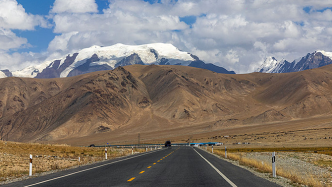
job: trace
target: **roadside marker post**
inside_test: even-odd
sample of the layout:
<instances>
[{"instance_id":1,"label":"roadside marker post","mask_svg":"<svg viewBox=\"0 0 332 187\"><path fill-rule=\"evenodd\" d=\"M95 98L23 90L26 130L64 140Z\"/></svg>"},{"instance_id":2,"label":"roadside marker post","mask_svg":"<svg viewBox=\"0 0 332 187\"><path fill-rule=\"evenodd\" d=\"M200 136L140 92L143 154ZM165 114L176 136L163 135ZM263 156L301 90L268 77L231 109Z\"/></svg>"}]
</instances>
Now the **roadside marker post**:
<instances>
[{"instance_id":1,"label":"roadside marker post","mask_svg":"<svg viewBox=\"0 0 332 187\"><path fill-rule=\"evenodd\" d=\"M133 145L132 147L132 155L133 153Z\"/></svg>"},{"instance_id":2,"label":"roadside marker post","mask_svg":"<svg viewBox=\"0 0 332 187\"><path fill-rule=\"evenodd\" d=\"M78 160L79 160L80 163L80 156Z\"/></svg>"},{"instance_id":3,"label":"roadside marker post","mask_svg":"<svg viewBox=\"0 0 332 187\"><path fill-rule=\"evenodd\" d=\"M147 151L147 146L146 148L146 153Z\"/></svg>"},{"instance_id":4,"label":"roadside marker post","mask_svg":"<svg viewBox=\"0 0 332 187\"><path fill-rule=\"evenodd\" d=\"M272 171L274 179L276 176L276 171L275 158L275 152L273 152L272 155L272 169L274 171Z\"/></svg>"},{"instance_id":5,"label":"roadside marker post","mask_svg":"<svg viewBox=\"0 0 332 187\"><path fill-rule=\"evenodd\" d=\"M107 160L107 148L105 148L105 160Z\"/></svg>"},{"instance_id":6,"label":"roadside marker post","mask_svg":"<svg viewBox=\"0 0 332 187\"><path fill-rule=\"evenodd\" d=\"M225 158L227 158L227 147L225 145Z\"/></svg>"},{"instance_id":7,"label":"roadside marker post","mask_svg":"<svg viewBox=\"0 0 332 187\"><path fill-rule=\"evenodd\" d=\"M213 144L212 146L212 154L213 152Z\"/></svg>"},{"instance_id":8,"label":"roadside marker post","mask_svg":"<svg viewBox=\"0 0 332 187\"><path fill-rule=\"evenodd\" d=\"M30 153L30 158L29 171L29 176L32 176L32 156Z\"/></svg>"}]
</instances>

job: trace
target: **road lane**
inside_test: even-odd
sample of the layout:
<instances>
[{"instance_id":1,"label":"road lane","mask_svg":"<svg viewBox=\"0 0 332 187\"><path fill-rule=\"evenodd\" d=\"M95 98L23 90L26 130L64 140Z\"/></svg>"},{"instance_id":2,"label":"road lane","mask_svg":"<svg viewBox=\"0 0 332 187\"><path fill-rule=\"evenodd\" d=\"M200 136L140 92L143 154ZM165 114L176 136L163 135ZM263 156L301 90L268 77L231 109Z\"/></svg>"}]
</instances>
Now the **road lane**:
<instances>
[{"instance_id":1,"label":"road lane","mask_svg":"<svg viewBox=\"0 0 332 187\"><path fill-rule=\"evenodd\" d=\"M145 175L139 176L133 181L130 184L130 186L149 186L153 187L158 186L179 186L183 187L202 186L231 186L214 170L190 147L182 147L179 149L175 149L174 153L158 163L158 165L154 166L149 171L145 172Z\"/></svg>"},{"instance_id":2,"label":"road lane","mask_svg":"<svg viewBox=\"0 0 332 187\"><path fill-rule=\"evenodd\" d=\"M48 180L47 182L40 183L34 186L45 186L49 187L56 186L154 186L215 186L231 186L231 182L238 186L244 186L248 187L253 186L278 186L264 179L258 177L246 170L233 165L218 158L202 150L190 147L172 147L131 158L123 159L117 159L117 161L107 161L100 165L95 169L83 168L77 168L73 170L69 170L41 177L29 179L24 181L14 183L4 186L25 186ZM62 177L54 180L52 180L56 177ZM226 176L222 177L220 173ZM70 174L74 172L79 173ZM83 169L87 170L82 172ZM225 180L226 177L229 181Z\"/></svg>"},{"instance_id":3,"label":"road lane","mask_svg":"<svg viewBox=\"0 0 332 187\"><path fill-rule=\"evenodd\" d=\"M115 186L124 181L127 181L129 176L134 175L130 173L135 171L135 169L144 168L143 164L155 157L159 157L166 152L170 152L170 150L164 149L162 150L158 150L136 155L128 156L128 157L110 160L104 162L76 168L62 171L48 175L44 176L21 181L9 184L3 186L26 186L46 181L48 181L37 185L34 186L100 186Z\"/></svg>"}]
</instances>

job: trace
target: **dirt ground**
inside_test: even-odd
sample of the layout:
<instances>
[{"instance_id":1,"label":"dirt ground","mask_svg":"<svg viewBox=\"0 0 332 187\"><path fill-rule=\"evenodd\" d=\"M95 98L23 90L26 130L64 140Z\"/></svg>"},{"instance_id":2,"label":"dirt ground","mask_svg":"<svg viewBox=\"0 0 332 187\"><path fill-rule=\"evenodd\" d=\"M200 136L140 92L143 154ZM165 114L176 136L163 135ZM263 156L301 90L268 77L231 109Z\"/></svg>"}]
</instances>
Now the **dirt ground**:
<instances>
[{"instance_id":1,"label":"dirt ground","mask_svg":"<svg viewBox=\"0 0 332 187\"><path fill-rule=\"evenodd\" d=\"M130 132L119 132L101 133L97 136L60 140L52 143L56 143L60 144L65 143L72 145L78 146L94 144L103 145L107 143L112 144L134 144L138 143L138 134L140 137L140 143L163 143L167 140L170 140L174 143L203 142L220 142L229 147L302 147L332 147L332 116L324 117L319 117L266 124L252 125L235 125L221 130L217 129L211 129L209 123L196 125L191 125L187 127L171 128L167 130L138 133Z\"/></svg>"}]
</instances>

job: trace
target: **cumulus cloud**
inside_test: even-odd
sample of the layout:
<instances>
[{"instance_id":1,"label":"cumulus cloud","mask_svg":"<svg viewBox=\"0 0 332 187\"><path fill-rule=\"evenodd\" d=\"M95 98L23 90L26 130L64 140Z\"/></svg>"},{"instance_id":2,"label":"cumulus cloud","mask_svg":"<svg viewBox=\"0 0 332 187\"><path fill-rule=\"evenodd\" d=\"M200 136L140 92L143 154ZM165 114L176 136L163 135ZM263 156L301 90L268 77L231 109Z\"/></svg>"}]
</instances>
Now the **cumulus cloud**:
<instances>
[{"instance_id":1,"label":"cumulus cloud","mask_svg":"<svg viewBox=\"0 0 332 187\"><path fill-rule=\"evenodd\" d=\"M21 47L22 46L27 44L27 39L25 38L18 37L11 31L7 29L1 29L0 27L0 51L2 50L6 51L10 49L17 48Z\"/></svg>"},{"instance_id":2,"label":"cumulus cloud","mask_svg":"<svg viewBox=\"0 0 332 187\"><path fill-rule=\"evenodd\" d=\"M140 0L109 0L109 6L100 13L94 0L55 0L49 16L54 22L53 32L57 34L48 47L48 54L53 54L53 57L72 52L94 45L112 45L117 43L136 44L159 42L171 43L181 49L192 53L208 63L212 63L240 73L252 72L267 56L273 56L279 59L293 60L317 49L332 51L332 21L332 11L327 7L332 7L332 1L316 0L299 0L295 1L283 0L200 0L162 0L151 3ZM48 25L43 18L25 13L24 8L14 0L0 0L0 3L4 3L8 7L13 7L13 12L18 12L17 17L13 16L9 17L2 14L11 15L8 9L2 11L0 4L0 37L3 43L10 40L14 42L6 47L1 47L5 50L28 46L26 39L15 36L11 29L33 30L37 25L42 26ZM181 18L190 16L196 19L190 25L183 22ZM24 17L26 21L22 21Z\"/></svg>"},{"instance_id":3,"label":"cumulus cloud","mask_svg":"<svg viewBox=\"0 0 332 187\"><path fill-rule=\"evenodd\" d=\"M18 4L16 0L0 0L0 69L4 69L8 68L12 70L17 70L17 68L22 68L32 63L36 63L39 55L35 55L34 53L24 53L12 52L22 48L27 48L31 47L26 38L20 37L15 34L12 30L26 30L33 31L37 25L44 28L50 28L50 25L45 17L37 15L33 15L26 12L22 5Z\"/></svg>"},{"instance_id":4,"label":"cumulus cloud","mask_svg":"<svg viewBox=\"0 0 332 187\"><path fill-rule=\"evenodd\" d=\"M26 13L22 5L18 4L16 0L0 0L0 52L7 51L11 49L17 49L23 47L30 47L26 38L18 37L12 30L16 29L17 30L34 30L35 26L40 26L46 28L50 27L47 21L44 17L37 15L33 15Z\"/></svg>"},{"instance_id":5,"label":"cumulus cloud","mask_svg":"<svg viewBox=\"0 0 332 187\"><path fill-rule=\"evenodd\" d=\"M190 27L185 23L180 21L179 16L164 13L162 10L167 9L161 4L151 4L147 2L130 0L126 0L124 1L111 1L109 8L105 9L102 14L92 13L74 13L70 14L66 13L58 13L53 16L53 20L55 24L54 32L62 35L57 36L50 44L48 48L49 52L60 51L66 52L76 50L94 45L111 45L116 43L137 44L157 42L163 42L174 43L179 40L177 32L188 29Z\"/></svg>"},{"instance_id":6,"label":"cumulus cloud","mask_svg":"<svg viewBox=\"0 0 332 187\"><path fill-rule=\"evenodd\" d=\"M111 45L116 43L137 44L156 42L166 42L171 43L183 50L189 51L207 62L216 64L239 73L252 72L266 57L271 55L280 59L285 58L292 60L315 50L320 49L332 51L329 47L332 43L332 39L327 37L332 31L332 25L330 21L331 9L320 10L332 6L332 3L325 1L310 1L301 0L297 1L277 0L254 0L250 1L240 0L199 0L195 1L185 0L172 1L164 0L152 4L141 0L110 0L108 8L104 9L102 14L96 13L96 8L77 8L84 11L73 10L66 0L56 0L51 12L56 13L52 18L55 24L54 32L59 34L49 45L48 51L66 52L76 50L93 45ZM194 16L196 20L191 26L179 20L186 16ZM93 7L94 1L85 1L86 5ZM306 6L310 11L305 11Z\"/></svg>"},{"instance_id":7,"label":"cumulus cloud","mask_svg":"<svg viewBox=\"0 0 332 187\"><path fill-rule=\"evenodd\" d=\"M23 5L18 4L16 0L0 0L0 28L7 29L31 30L33 30L35 26L39 25L43 27L48 27L47 21L41 16L35 15L27 14L22 6Z\"/></svg>"},{"instance_id":8,"label":"cumulus cloud","mask_svg":"<svg viewBox=\"0 0 332 187\"><path fill-rule=\"evenodd\" d=\"M94 12L98 12L97 7L98 7L94 0L55 0L53 7L51 11L53 13L65 13L63 12L70 13L81 13Z\"/></svg>"},{"instance_id":9,"label":"cumulus cloud","mask_svg":"<svg viewBox=\"0 0 332 187\"><path fill-rule=\"evenodd\" d=\"M27 52L21 53L16 52L10 54L0 50L0 69L3 70L3 69L16 70L22 69L26 67L40 63L45 59L41 54L31 53L32 52L26 53Z\"/></svg>"},{"instance_id":10,"label":"cumulus cloud","mask_svg":"<svg viewBox=\"0 0 332 187\"><path fill-rule=\"evenodd\" d=\"M79 33L77 32L72 32L68 33L65 33L61 35L57 36L50 42L49 46L49 50L54 52L57 51L68 51L68 43L72 36L73 36Z\"/></svg>"}]
</instances>

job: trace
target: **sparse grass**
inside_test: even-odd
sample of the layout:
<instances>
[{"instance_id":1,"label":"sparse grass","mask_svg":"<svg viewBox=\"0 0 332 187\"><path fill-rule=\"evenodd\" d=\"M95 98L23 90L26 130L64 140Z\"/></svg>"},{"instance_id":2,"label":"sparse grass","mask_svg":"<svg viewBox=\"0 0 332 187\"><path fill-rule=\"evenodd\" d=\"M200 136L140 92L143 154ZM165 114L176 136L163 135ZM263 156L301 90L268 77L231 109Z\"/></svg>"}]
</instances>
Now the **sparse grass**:
<instances>
[{"instance_id":1,"label":"sparse grass","mask_svg":"<svg viewBox=\"0 0 332 187\"><path fill-rule=\"evenodd\" d=\"M0 181L5 181L11 178L21 177L28 174L29 166L29 155L32 154L33 156L33 174L47 171L54 170L63 169L79 165L82 165L98 161L104 160L105 156L104 147L73 147L66 145L35 144L28 144L13 142L6 142L0 141ZM108 159L127 155L131 153L131 148L108 148ZM144 152L146 149L139 149L135 148L133 152Z\"/></svg>"},{"instance_id":2,"label":"sparse grass","mask_svg":"<svg viewBox=\"0 0 332 187\"><path fill-rule=\"evenodd\" d=\"M327 166L332 168L332 161L330 160L318 160L313 162L314 164L319 166L326 167Z\"/></svg>"},{"instance_id":3,"label":"sparse grass","mask_svg":"<svg viewBox=\"0 0 332 187\"><path fill-rule=\"evenodd\" d=\"M295 147L294 148L290 147L285 147L287 148L230 148L232 149L228 148L227 151L228 152L264 152L298 152L311 153L315 153L324 154L332 156L332 147L307 147L303 148ZM214 149L224 149L224 147L222 146L215 146Z\"/></svg>"},{"instance_id":4,"label":"sparse grass","mask_svg":"<svg viewBox=\"0 0 332 187\"><path fill-rule=\"evenodd\" d=\"M261 161L250 158L245 158L244 156L244 152L249 152L253 152L254 150L254 149L242 149L245 151L243 152L237 152L233 150L231 151L227 150L227 159L238 161L240 165L242 165L250 167L260 172L267 173L271 173L271 177L272 175L272 165L269 163L265 163ZM282 177L290 179L291 181L294 185L298 184L316 187L331 186L329 185L324 185L312 174L310 174L306 176L304 176L298 173L295 168L290 170L285 171L281 168L277 168L277 176L282 176ZM216 154L220 156L225 158L225 151L223 150L214 149L214 154ZM326 162L318 161L317 164L323 166L329 165L330 166L332 162L330 161ZM255 152L259 152L259 150L262 150L266 151L266 149L255 149L255 151ZM211 151L211 149L208 150ZM272 150L269 151L272 152ZM330 176L325 176L328 177Z\"/></svg>"}]
</instances>

